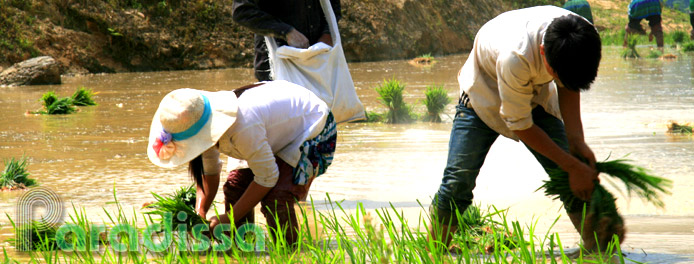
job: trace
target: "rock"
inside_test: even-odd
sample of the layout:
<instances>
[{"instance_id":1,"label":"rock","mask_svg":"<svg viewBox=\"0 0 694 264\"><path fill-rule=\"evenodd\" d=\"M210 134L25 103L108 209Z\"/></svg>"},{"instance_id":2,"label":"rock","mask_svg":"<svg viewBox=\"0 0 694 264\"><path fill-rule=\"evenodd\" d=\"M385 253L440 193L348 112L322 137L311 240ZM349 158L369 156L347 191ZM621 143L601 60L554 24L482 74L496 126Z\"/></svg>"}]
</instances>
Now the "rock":
<instances>
[{"instance_id":1,"label":"rock","mask_svg":"<svg viewBox=\"0 0 694 264\"><path fill-rule=\"evenodd\" d=\"M0 85L14 86L29 85L61 84L61 72L60 67L57 61L51 57L47 56L43 56L34 58L21 62L15 64L0 73Z\"/></svg>"}]
</instances>

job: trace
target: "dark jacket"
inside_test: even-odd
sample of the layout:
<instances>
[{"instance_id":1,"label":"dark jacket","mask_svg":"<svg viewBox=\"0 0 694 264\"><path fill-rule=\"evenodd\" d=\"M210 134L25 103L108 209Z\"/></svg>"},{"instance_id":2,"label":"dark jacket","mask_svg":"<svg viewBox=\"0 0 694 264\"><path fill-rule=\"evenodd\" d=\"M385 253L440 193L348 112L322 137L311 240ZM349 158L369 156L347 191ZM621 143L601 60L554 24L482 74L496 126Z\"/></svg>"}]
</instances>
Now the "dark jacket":
<instances>
[{"instance_id":1,"label":"dark jacket","mask_svg":"<svg viewBox=\"0 0 694 264\"><path fill-rule=\"evenodd\" d=\"M286 35L292 28L296 29L307 37L310 43L313 44L324 34L329 34L330 32L319 0L234 0L232 8L233 10L233 20L257 34L271 36L277 38L284 39ZM338 21L341 17L341 8L339 0L330 0L334 12Z\"/></svg>"}]
</instances>

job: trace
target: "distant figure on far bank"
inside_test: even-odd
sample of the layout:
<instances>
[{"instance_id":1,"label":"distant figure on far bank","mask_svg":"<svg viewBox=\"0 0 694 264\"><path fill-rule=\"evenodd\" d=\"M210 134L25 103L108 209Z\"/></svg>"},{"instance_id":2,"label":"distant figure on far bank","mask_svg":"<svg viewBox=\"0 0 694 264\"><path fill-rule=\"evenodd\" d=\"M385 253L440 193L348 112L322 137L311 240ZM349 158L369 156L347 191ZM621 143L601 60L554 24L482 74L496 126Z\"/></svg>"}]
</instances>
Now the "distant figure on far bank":
<instances>
[{"instance_id":1,"label":"distant figure on far bank","mask_svg":"<svg viewBox=\"0 0 694 264\"><path fill-rule=\"evenodd\" d=\"M647 20L651 31L648 36L651 42L655 36L658 49L662 49L664 45L662 25L662 19L661 15L662 11L662 2L659 0L632 0L628 9L628 19L629 21L625 29L626 33L625 34L623 46L627 47L627 39L630 34L638 34L645 35L646 33L640 22L644 19Z\"/></svg>"},{"instance_id":2,"label":"distant figure on far bank","mask_svg":"<svg viewBox=\"0 0 694 264\"><path fill-rule=\"evenodd\" d=\"M692 25L692 29L690 32L690 39L694 40L694 0L690 0L689 2L690 18L690 24Z\"/></svg>"},{"instance_id":3,"label":"distant figure on far bank","mask_svg":"<svg viewBox=\"0 0 694 264\"><path fill-rule=\"evenodd\" d=\"M589 4L586 0L569 0L564 4L563 8L571 11L585 18L592 24L594 24L591 8Z\"/></svg>"}]
</instances>

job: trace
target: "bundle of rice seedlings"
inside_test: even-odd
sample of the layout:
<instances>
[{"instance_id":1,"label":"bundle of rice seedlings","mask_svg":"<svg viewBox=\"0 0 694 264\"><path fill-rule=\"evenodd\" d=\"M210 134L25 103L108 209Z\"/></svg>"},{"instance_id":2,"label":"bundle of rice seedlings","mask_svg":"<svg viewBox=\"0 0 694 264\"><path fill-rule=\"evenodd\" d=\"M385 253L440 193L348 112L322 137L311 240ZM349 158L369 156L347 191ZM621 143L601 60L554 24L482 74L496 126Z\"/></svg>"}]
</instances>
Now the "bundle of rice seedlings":
<instances>
[{"instance_id":1,"label":"bundle of rice seedlings","mask_svg":"<svg viewBox=\"0 0 694 264\"><path fill-rule=\"evenodd\" d=\"M409 64L416 66L423 66L428 67L432 66L436 62L435 58L430 54L432 53L429 53L422 55L409 61Z\"/></svg>"},{"instance_id":2,"label":"bundle of rice seedlings","mask_svg":"<svg viewBox=\"0 0 694 264\"><path fill-rule=\"evenodd\" d=\"M450 249L454 251L464 248L473 249L483 249L485 253L492 253L496 244L501 243L507 248L511 249L515 248L516 243L509 231L501 224L492 220L491 216L500 212L483 214L480 208L475 205L470 205L463 213L458 216L459 227L462 232L457 232L454 236L453 243Z\"/></svg>"},{"instance_id":3,"label":"bundle of rice seedlings","mask_svg":"<svg viewBox=\"0 0 694 264\"><path fill-rule=\"evenodd\" d=\"M0 187L4 190L22 189L23 188L32 186L37 184L36 180L28 178L29 174L26 169L27 165L28 165L26 156L18 159L12 158L5 160L5 167L0 177Z\"/></svg>"},{"instance_id":4,"label":"bundle of rice seedlings","mask_svg":"<svg viewBox=\"0 0 694 264\"><path fill-rule=\"evenodd\" d=\"M178 219L179 213L185 213L186 217L184 221L188 227L188 230L192 230L192 227L198 224L205 224L206 220L199 216L195 211L196 195L196 191L195 184L187 187L183 187L173 193L166 196L161 196L153 192L152 193L156 201L150 204L145 206L145 208L153 210L145 213L145 214L158 215L163 219L165 214L170 213L173 217L173 219Z\"/></svg>"},{"instance_id":5,"label":"bundle of rice seedlings","mask_svg":"<svg viewBox=\"0 0 694 264\"><path fill-rule=\"evenodd\" d=\"M682 50L685 52L689 52L694 51L694 42L689 41L689 42L684 43L682 46Z\"/></svg>"},{"instance_id":6,"label":"bundle of rice seedlings","mask_svg":"<svg viewBox=\"0 0 694 264\"><path fill-rule=\"evenodd\" d=\"M395 79L385 80L380 86L375 88L375 89L379 95L378 99L388 108L385 118L387 123L397 124L398 123L408 123L414 121L413 114L409 105L404 102L403 97L404 85Z\"/></svg>"},{"instance_id":7,"label":"bundle of rice seedlings","mask_svg":"<svg viewBox=\"0 0 694 264\"><path fill-rule=\"evenodd\" d=\"M677 30L676 31L672 33L672 39L674 43L680 44L684 42L687 37L687 33L683 31Z\"/></svg>"},{"instance_id":8,"label":"bundle of rice seedlings","mask_svg":"<svg viewBox=\"0 0 694 264\"><path fill-rule=\"evenodd\" d=\"M628 36L627 41L627 47L621 54L623 58L639 58L640 56L636 50L636 46L638 42L638 36L632 34Z\"/></svg>"},{"instance_id":9,"label":"bundle of rice seedlings","mask_svg":"<svg viewBox=\"0 0 694 264\"><path fill-rule=\"evenodd\" d=\"M655 50L650 50L648 55L645 57L652 59L659 58L663 56L663 53L661 51Z\"/></svg>"},{"instance_id":10,"label":"bundle of rice seedlings","mask_svg":"<svg viewBox=\"0 0 694 264\"><path fill-rule=\"evenodd\" d=\"M617 179L623 183L627 191L627 196L633 193L660 208L665 207L661 197L662 194L669 194L672 186L672 181L667 179L651 175L643 168L628 164L628 160L619 159L617 160L596 163L597 171L604 175L610 176L612 178L602 177L601 180L606 181L617 187L610 179ZM586 214L586 225L589 225L589 230L594 230L599 235L598 242L602 250L611 240L613 235L617 235L622 242L624 234L623 218L619 215L615 202L616 198L600 184L596 184ZM559 169L549 172L549 181L545 181L541 188L545 189L545 195L558 199L560 198L566 202L565 206L571 206L582 201L571 192L568 173Z\"/></svg>"},{"instance_id":11,"label":"bundle of rice seedlings","mask_svg":"<svg viewBox=\"0 0 694 264\"><path fill-rule=\"evenodd\" d=\"M54 91L50 91L43 94L41 100L39 100L43 102L44 107L48 106L52 104L56 101L58 100L58 96L56 95Z\"/></svg>"},{"instance_id":12,"label":"bundle of rice seedlings","mask_svg":"<svg viewBox=\"0 0 694 264\"><path fill-rule=\"evenodd\" d=\"M86 89L85 87L81 86L75 91L71 97L73 105L80 106L93 106L97 104L93 101L92 96L96 94L90 89Z\"/></svg>"},{"instance_id":13,"label":"bundle of rice seedlings","mask_svg":"<svg viewBox=\"0 0 694 264\"><path fill-rule=\"evenodd\" d=\"M72 102L70 98L60 98L51 104L45 106L46 112L44 113L52 115L59 114L68 114L76 112L77 110L76 108L72 106Z\"/></svg>"},{"instance_id":14,"label":"bundle of rice seedlings","mask_svg":"<svg viewBox=\"0 0 694 264\"><path fill-rule=\"evenodd\" d=\"M667 126L668 128L668 132L673 133L692 134L693 128L688 124L684 124L680 125L680 124L676 122L672 122Z\"/></svg>"},{"instance_id":15,"label":"bundle of rice seedlings","mask_svg":"<svg viewBox=\"0 0 694 264\"><path fill-rule=\"evenodd\" d=\"M451 101L450 97L448 97L447 92L442 86L430 85L432 86L427 86L425 93L425 99L423 102L427 109L427 114L423 117L424 121L435 122L441 122L440 116L444 109L446 105L450 103Z\"/></svg>"},{"instance_id":16,"label":"bundle of rice seedlings","mask_svg":"<svg viewBox=\"0 0 694 264\"><path fill-rule=\"evenodd\" d=\"M71 98L58 98L54 91L50 91L43 94L41 100L43 103L43 109L32 113L39 114L47 114L51 115L58 114L68 114L76 112L76 108L72 107L73 103Z\"/></svg>"},{"instance_id":17,"label":"bundle of rice seedlings","mask_svg":"<svg viewBox=\"0 0 694 264\"><path fill-rule=\"evenodd\" d=\"M68 114L76 112L78 110L73 106L89 106L96 105L92 98L92 96L96 94L91 89L87 89L84 87L79 87L70 98L59 98L52 90L43 94L41 100L43 103L43 109L35 112L29 112L35 114L47 114L51 115L58 114Z\"/></svg>"},{"instance_id":18,"label":"bundle of rice seedlings","mask_svg":"<svg viewBox=\"0 0 694 264\"><path fill-rule=\"evenodd\" d=\"M365 115L366 117L365 119L353 121L355 123L367 123L380 122L384 122L385 118L385 114L367 111L365 111Z\"/></svg>"}]
</instances>

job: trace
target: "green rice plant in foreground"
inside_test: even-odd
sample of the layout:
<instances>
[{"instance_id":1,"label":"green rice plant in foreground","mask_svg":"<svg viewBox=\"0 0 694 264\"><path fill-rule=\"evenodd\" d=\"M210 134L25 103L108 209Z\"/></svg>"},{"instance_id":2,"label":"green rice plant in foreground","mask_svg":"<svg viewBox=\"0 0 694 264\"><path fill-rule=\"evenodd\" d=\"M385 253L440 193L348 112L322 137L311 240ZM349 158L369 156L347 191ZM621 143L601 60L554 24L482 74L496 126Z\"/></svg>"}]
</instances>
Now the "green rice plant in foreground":
<instances>
[{"instance_id":1,"label":"green rice plant in foreground","mask_svg":"<svg viewBox=\"0 0 694 264\"><path fill-rule=\"evenodd\" d=\"M80 106L92 106L96 105L92 98L92 96L96 94L90 89L86 89L86 88L81 86L75 91L71 97L73 105Z\"/></svg>"},{"instance_id":2,"label":"green rice plant in foreground","mask_svg":"<svg viewBox=\"0 0 694 264\"><path fill-rule=\"evenodd\" d=\"M21 226L18 228L14 221L6 214L15 232L19 233L19 237L30 237L31 240L22 239L18 240L14 237L9 239L8 242L16 248L24 250L36 250L40 251L51 250L56 250L57 248L55 236L58 228L42 220L33 220L25 226Z\"/></svg>"},{"instance_id":3,"label":"green rice plant in foreground","mask_svg":"<svg viewBox=\"0 0 694 264\"><path fill-rule=\"evenodd\" d=\"M425 98L423 102L427 109L427 113L424 117L424 121L435 122L441 122L440 114L444 111L446 105L450 103L451 100L443 86L437 86L433 85L427 87L425 93Z\"/></svg>"},{"instance_id":4,"label":"green rice plant in foreground","mask_svg":"<svg viewBox=\"0 0 694 264\"><path fill-rule=\"evenodd\" d=\"M400 123L409 123L415 120L415 119L410 106L404 102L403 93L405 85L394 79L389 80L385 80L380 86L375 88L375 89L379 95L378 99L388 108L385 118L387 123L397 124Z\"/></svg>"},{"instance_id":5,"label":"green rice plant in foreground","mask_svg":"<svg viewBox=\"0 0 694 264\"><path fill-rule=\"evenodd\" d=\"M5 160L5 167L0 177L0 188L7 188L11 189L28 187L36 185L36 180L28 178L30 174L27 172L26 168L28 164L26 156L18 159L12 158Z\"/></svg>"},{"instance_id":6,"label":"green rice plant in foreground","mask_svg":"<svg viewBox=\"0 0 694 264\"><path fill-rule=\"evenodd\" d=\"M407 219L401 209L392 206L368 211L359 202L354 210L346 210L340 202L333 202L328 196L325 209L317 210L312 200L310 210L299 210L299 228L297 244L290 246L284 241L283 230L267 230L265 239L267 246L264 250L248 252L240 249L239 238L234 235L238 230L232 225L228 238L221 240L208 240L209 245L215 246L229 243L225 250L210 254L209 248L205 251L190 250L190 243L198 243L203 241L179 232L172 236L173 240L165 251L153 252L140 243L135 251L117 252L113 249L115 241L128 245L132 238L124 233L116 237L108 234L110 245L106 248L66 253L59 251L31 251L26 259L22 259L22 263L309 263L481 263L567 263L572 261L564 254L561 239L557 234L537 233L536 224L526 225L507 219L506 210L498 210L492 207L486 213L475 209L457 214L462 232L453 239L458 251L453 255L441 242L428 238L430 220L426 215ZM117 208L115 212L104 210L110 221L106 230L112 231L116 226L137 225L140 214L134 211L129 218L113 192ZM74 209L69 222L88 231L94 224L87 219L85 210ZM618 246L613 243L605 254L610 257L614 254L623 261ZM479 228L477 224L488 225L492 232L482 230L484 236L475 237L474 228ZM323 228L323 236L314 236L308 231L318 226ZM144 217L146 227L137 230L149 230L153 222ZM19 262L10 257L4 250L5 263ZM579 264L584 261L581 256L576 260Z\"/></svg>"},{"instance_id":7,"label":"green rice plant in foreground","mask_svg":"<svg viewBox=\"0 0 694 264\"><path fill-rule=\"evenodd\" d=\"M151 193L157 201L144 207L151 210L144 214L159 215L163 220L165 214L169 213L175 217L182 212L186 217L185 221L188 227L191 228L198 224L206 223L206 220L201 217L195 212L196 194L195 184L187 187L182 187L173 193L166 196L161 196L153 192Z\"/></svg>"}]
</instances>

